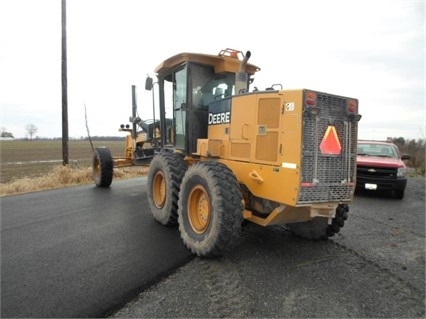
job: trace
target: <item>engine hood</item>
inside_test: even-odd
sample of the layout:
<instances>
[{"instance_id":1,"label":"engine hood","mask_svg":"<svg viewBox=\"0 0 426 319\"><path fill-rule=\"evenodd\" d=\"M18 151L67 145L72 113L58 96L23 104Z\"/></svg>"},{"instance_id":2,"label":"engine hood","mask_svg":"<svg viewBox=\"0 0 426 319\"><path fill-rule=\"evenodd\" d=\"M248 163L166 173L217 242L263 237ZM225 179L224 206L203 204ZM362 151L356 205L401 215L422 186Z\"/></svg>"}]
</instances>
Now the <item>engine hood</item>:
<instances>
[{"instance_id":1,"label":"engine hood","mask_svg":"<svg viewBox=\"0 0 426 319\"><path fill-rule=\"evenodd\" d=\"M404 167L405 163L400 159L391 158L383 157L368 156L358 155L357 158L357 165L364 166L382 167L393 168Z\"/></svg>"}]
</instances>

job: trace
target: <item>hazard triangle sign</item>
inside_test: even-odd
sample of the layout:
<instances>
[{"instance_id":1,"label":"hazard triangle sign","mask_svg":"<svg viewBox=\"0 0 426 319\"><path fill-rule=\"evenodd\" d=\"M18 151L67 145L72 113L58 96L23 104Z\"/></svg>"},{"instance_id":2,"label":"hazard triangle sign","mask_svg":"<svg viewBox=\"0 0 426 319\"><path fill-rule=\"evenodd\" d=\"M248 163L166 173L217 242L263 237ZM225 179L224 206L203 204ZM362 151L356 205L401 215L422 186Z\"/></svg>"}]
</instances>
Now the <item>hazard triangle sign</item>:
<instances>
[{"instance_id":1,"label":"hazard triangle sign","mask_svg":"<svg viewBox=\"0 0 426 319\"><path fill-rule=\"evenodd\" d=\"M341 146L336 130L334 126L328 126L320 145L320 149L322 154L331 155L336 155L340 154L341 150Z\"/></svg>"}]
</instances>

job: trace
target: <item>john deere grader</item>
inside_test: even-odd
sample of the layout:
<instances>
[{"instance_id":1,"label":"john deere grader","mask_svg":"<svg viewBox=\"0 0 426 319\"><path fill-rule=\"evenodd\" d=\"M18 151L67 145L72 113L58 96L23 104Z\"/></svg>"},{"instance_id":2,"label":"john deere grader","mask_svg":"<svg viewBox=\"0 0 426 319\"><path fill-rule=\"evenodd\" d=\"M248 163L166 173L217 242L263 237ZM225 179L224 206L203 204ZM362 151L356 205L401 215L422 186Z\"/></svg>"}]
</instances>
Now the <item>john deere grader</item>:
<instances>
[{"instance_id":1,"label":"john deere grader","mask_svg":"<svg viewBox=\"0 0 426 319\"><path fill-rule=\"evenodd\" d=\"M119 157L113 157L110 150L105 147L101 147L95 148L92 160L92 166L94 182L99 187L109 187L113 179L113 169L121 167L132 166L148 165L152 159L156 150L159 151L160 149L159 141L161 136L159 130L160 124L159 120L152 119L148 120L142 120L138 115L136 100L136 88L133 84L132 89L132 114L129 119L130 124L120 124L119 132L129 132L126 137L123 156ZM170 118L166 120L170 127L172 121Z\"/></svg>"},{"instance_id":2,"label":"john deere grader","mask_svg":"<svg viewBox=\"0 0 426 319\"><path fill-rule=\"evenodd\" d=\"M252 54L226 48L215 55L195 53L180 53L165 60L155 69L156 79L147 78L146 89L151 90L155 87L153 98L159 105L158 139L152 149L147 182L147 195L153 218L165 226L178 226L183 243L197 256L216 256L233 247L238 241L244 219L262 226L285 225L298 236L313 240L325 239L339 232L348 216L349 204L353 200L356 178L356 156L358 123L361 118L357 99L310 89L283 89L280 84L261 90L255 87L250 90L255 74L260 68L247 62ZM99 155L98 170L103 173L103 159ZM128 147L133 151L137 149L137 141ZM99 186L106 186L108 182L102 183L103 177L101 172Z\"/></svg>"}]
</instances>

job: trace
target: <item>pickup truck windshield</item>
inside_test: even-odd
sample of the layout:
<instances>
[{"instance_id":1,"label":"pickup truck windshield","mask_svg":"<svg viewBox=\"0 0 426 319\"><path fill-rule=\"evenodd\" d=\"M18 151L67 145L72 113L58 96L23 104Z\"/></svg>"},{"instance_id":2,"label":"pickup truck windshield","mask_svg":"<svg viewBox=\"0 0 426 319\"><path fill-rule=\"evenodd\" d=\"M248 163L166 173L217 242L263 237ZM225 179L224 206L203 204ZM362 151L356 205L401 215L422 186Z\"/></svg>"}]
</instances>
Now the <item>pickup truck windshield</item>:
<instances>
[{"instance_id":1,"label":"pickup truck windshield","mask_svg":"<svg viewBox=\"0 0 426 319\"><path fill-rule=\"evenodd\" d=\"M358 144L357 149L357 155L366 156L385 157L394 158L398 158L398 154L393 145L368 144Z\"/></svg>"}]
</instances>

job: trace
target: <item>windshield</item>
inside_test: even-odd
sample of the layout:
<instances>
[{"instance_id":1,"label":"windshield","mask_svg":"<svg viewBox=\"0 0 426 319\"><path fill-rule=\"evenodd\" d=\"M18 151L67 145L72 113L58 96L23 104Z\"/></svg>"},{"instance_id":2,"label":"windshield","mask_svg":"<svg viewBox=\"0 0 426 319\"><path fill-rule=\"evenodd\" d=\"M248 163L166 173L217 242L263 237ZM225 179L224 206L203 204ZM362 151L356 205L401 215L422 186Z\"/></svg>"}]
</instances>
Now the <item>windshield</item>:
<instances>
[{"instance_id":1,"label":"windshield","mask_svg":"<svg viewBox=\"0 0 426 319\"><path fill-rule=\"evenodd\" d=\"M226 73L216 74L211 66L202 66L195 64L192 65L192 86L193 90L192 95L193 107L196 108L207 109L209 104L212 102L232 95L234 90L235 75L232 73Z\"/></svg>"},{"instance_id":2,"label":"windshield","mask_svg":"<svg viewBox=\"0 0 426 319\"><path fill-rule=\"evenodd\" d=\"M395 146L391 145L379 144L373 144L361 143L363 144L358 144L357 149L357 155L369 156L384 157L394 158L398 158L398 154L396 149Z\"/></svg>"}]
</instances>

